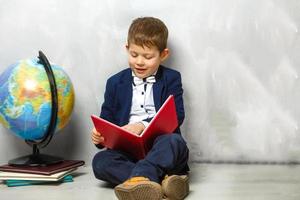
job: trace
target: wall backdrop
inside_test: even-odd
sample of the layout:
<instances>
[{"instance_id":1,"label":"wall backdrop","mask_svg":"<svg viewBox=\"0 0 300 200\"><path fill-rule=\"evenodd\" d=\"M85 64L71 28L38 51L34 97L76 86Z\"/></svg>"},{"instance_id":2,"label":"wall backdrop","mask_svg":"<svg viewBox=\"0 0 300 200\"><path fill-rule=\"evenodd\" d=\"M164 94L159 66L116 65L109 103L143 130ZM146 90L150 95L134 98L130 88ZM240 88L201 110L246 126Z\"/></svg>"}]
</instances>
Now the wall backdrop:
<instances>
[{"instance_id":1,"label":"wall backdrop","mask_svg":"<svg viewBox=\"0 0 300 200\"><path fill-rule=\"evenodd\" d=\"M89 164L97 150L91 142L90 131L92 127L90 114L99 114L106 80L111 75L128 66L125 48L128 27L134 18L142 16L153 16L161 18L170 29L169 46L172 57L164 64L182 72L186 117L182 130L190 148L191 161L300 161L300 132L299 128L300 116L300 82L299 78L300 68L300 37L299 33L300 21L300 2L296 0L240 0L164 0L143 1L139 0L84 0L26 0L0 0L0 74L8 66L20 59L37 57L38 50L42 50L48 57L51 62L61 65L73 81L76 97L75 107L70 123L62 130L56 134L49 146L41 152L76 159L83 159ZM10 159L31 153L31 148L0 125L0 162L5 163Z\"/></svg>"}]
</instances>

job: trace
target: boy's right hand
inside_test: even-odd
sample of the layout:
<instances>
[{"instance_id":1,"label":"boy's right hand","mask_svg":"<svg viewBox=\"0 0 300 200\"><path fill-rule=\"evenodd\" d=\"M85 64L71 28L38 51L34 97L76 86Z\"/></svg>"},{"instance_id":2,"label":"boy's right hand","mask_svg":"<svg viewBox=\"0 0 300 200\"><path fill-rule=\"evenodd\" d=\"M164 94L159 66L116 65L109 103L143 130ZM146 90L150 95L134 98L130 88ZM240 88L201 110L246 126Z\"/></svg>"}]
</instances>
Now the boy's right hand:
<instances>
[{"instance_id":1,"label":"boy's right hand","mask_svg":"<svg viewBox=\"0 0 300 200\"><path fill-rule=\"evenodd\" d=\"M102 137L100 133L99 133L94 127L92 131L92 135L91 138L92 136L92 141L95 145L100 144L104 142L104 137Z\"/></svg>"}]
</instances>

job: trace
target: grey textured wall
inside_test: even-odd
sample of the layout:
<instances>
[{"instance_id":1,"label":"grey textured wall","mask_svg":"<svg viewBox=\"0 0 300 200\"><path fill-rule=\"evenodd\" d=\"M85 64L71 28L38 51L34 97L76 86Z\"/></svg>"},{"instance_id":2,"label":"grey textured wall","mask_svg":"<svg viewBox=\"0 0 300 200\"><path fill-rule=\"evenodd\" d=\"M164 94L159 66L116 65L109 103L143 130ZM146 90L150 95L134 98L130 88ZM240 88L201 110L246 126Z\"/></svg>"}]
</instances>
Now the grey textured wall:
<instances>
[{"instance_id":1,"label":"grey textured wall","mask_svg":"<svg viewBox=\"0 0 300 200\"><path fill-rule=\"evenodd\" d=\"M117 72L127 66L125 46L127 29L133 19L140 16L155 16L161 18L167 25L170 31L169 46L171 50L171 58L165 64L182 72L185 93L186 119L182 129L191 151L191 160L226 160L279 161L300 160L300 133L299 129L300 109L298 105L300 98L300 84L299 80L300 62L299 52L300 48L299 28L300 24L300 3L296 0L245 0L241 1L233 0L168 0L162 1L118 0L47 0L0 0L0 73L9 65L20 59L36 57L38 50L43 50L50 61L62 66L72 79L76 94L75 108L70 122L67 127L58 133L48 147L42 150L45 153L60 155L66 158L84 159L88 164L97 150L90 141L90 130L92 126L90 115L99 113L103 97L105 81L110 75ZM10 159L30 153L31 149L21 141L0 125L0 162L4 163Z\"/></svg>"}]
</instances>

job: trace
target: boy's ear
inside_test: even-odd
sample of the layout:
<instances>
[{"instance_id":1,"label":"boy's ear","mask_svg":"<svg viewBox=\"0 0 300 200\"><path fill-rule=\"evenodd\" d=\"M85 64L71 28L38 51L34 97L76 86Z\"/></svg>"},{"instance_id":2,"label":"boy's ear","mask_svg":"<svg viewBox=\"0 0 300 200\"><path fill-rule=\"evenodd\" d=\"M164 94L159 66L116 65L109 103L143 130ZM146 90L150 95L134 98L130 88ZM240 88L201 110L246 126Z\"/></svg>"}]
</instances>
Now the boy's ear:
<instances>
[{"instance_id":1,"label":"boy's ear","mask_svg":"<svg viewBox=\"0 0 300 200\"><path fill-rule=\"evenodd\" d=\"M167 48L165 48L160 54L161 60L162 62L168 58L170 53L169 49Z\"/></svg>"},{"instance_id":2,"label":"boy's ear","mask_svg":"<svg viewBox=\"0 0 300 200\"><path fill-rule=\"evenodd\" d=\"M170 54L170 50L167 48L165 48L160 54L160 58L162 62L166 60L169 56Z\"/></svg>"},{"instance_id":3,"label":"boy's ear","mask_svg":"<svg viewBox=\"0 0 300 200\"><path fill-rule=\"evenodd\" d=\"M127 43L125 46L126 50L130 49L129 48L129 45Z\"/></svg>"}]
</instances>

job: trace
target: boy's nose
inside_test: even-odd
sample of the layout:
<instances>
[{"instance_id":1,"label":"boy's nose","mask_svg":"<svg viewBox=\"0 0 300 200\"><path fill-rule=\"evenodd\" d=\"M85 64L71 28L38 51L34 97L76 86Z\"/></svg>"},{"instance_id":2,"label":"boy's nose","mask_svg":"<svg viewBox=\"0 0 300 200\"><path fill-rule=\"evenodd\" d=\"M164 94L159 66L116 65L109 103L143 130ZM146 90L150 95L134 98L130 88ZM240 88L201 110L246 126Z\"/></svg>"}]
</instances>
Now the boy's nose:
<instances>
[{"instance_id":1,"label":"boy's nose","mask_svg":"<svg viewBox=\"0 0 300 200\"><path fill-rule=\"evenodd\" d=\"M138 57L136 61L137 65L144 65L144 61L143 58L139 57Z\"/></svg>"}]
</instances>

